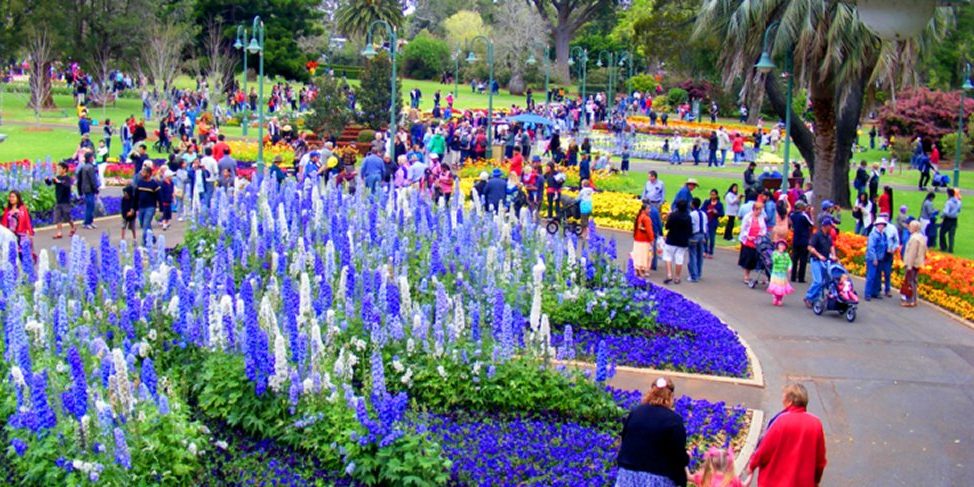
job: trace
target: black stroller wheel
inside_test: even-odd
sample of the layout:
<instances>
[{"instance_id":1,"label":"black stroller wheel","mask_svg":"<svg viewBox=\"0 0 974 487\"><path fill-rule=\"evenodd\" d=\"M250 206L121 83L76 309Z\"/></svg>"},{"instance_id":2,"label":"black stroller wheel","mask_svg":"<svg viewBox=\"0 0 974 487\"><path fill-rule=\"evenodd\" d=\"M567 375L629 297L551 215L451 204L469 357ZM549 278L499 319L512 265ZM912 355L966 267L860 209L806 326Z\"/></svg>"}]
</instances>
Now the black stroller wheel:
<instances>
[{"instance_id":1,"label":"black stroller wheel","mask_svg":"<svg viewBox=\"0 0 974 487\"><path fill-rule=\"evenodd\" d=\"M559 229L559 224L556 220L552 220L547 223L546 228L547 232L551 235L556 235Z\"/></svg>"},{"instance_id":2,"label":"black stroller wheel","mask_svg":"<svg viewBox=\"0 0 974 487\"><path fill-rule=\"evenodd\" d=\"M747 284L749 288L754 289L756 288L758 282L757 279L750 279Z\"/></svg>"},{"instance_id":3,"label":"black stroller wheel","mask_svg":"<svg viewBox=\"0 0 974 487\"><path fill-rule=\"evenodd\" d=\"M579 225L572 225L573 229L572 229L576 236L581 236L583 232L583 229L582 225L578 224Z\"/></svg>"},{"instance_id":4,"label":"black stroller wheel","mask_svg":"<svg viewBox=\"0 0 974 487\"><path fill-rule=\"evenodd\" d=\"M814 302L812 306L812 311L817 315L822 315L825 309L825 305L823 301L824 300L819 299Z\"/></svg>"},{"instance_id":5,"label":"black stroller wheel","mask_svg":"<svg viewBox=\"0 0 974 487\"><path fill-rule=\"evenodd\" d=\"M845 317L847 321L851 323L855 321L856 318L857 310L855 306L848 308L845 313Z\"/></svg>"}]
</instances>

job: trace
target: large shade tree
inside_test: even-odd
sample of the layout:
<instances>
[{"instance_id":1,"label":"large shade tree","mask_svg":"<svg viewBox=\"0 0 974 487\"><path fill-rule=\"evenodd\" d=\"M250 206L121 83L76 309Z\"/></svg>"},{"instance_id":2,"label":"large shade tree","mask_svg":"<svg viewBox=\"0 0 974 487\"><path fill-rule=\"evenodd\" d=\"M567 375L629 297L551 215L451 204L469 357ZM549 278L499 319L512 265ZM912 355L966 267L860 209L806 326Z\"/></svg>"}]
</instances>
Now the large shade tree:
<instances>
[{"instance_id":1,"label":"large shade tree","mask_svg":"<svg viewBox=\"0 0 974 487\"><path fill-rule=\"evenodd\" d=\"M789 131L797 148L812 171L816 203L826 198L849 205L849 166L867 87L871 82L902 77L909 79L918 55L944 31L943 15L936 16L921 38L896 43L883 41L872 33L859 19L854 5L850 2L811 0L770 0L758 2L742 0L704 0L696 22L695 37L713 36L723 41L719 61L725 83L728 87L743 76L747 84L763 86L774 111L784 118L786 101L777 75L760 76L753 68L760 56L764 31L773 24L779 23L771 32L772 53L779 67L785 66L786 54L791 53L794 60L794 76L797 85L807 88L814 116L814 132L803 125L798 117L793 117Z\"/></svg>"},{"instance_id":2,"label":"large shade tree","mask_svg":"<svg viewBox=\"0 0 974 487\"><path fill-rule=\"evenodd\" d=\"M549 32L554 41L556 56L556 67L555 71L562 80L569 80L569 71L570 43L575 34L591 20L608 9L612 9L620 0L525 0L535 9L544 21Z\"/></svg>"},{"instance_id":3,"label":"large shade tree","mask_svg":"<svg viewBox=\"0 0 974 487\"><path fill-rule=\"evenodd\" d=\"M404 24L404 18L402 6L398 0L346 0L338 10L335 16L336 25L346 34L356 38L365 38L372 23L378 20L385 21L398 30Z\"/></svg>"}]
</instances>

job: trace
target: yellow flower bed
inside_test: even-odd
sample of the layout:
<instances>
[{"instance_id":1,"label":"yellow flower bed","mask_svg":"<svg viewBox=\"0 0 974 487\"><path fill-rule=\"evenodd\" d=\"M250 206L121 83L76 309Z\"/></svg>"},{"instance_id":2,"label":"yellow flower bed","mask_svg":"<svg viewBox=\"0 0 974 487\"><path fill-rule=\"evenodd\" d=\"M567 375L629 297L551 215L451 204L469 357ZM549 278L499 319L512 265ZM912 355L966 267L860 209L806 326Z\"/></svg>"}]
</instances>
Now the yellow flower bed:
<instances>
[{"instance_id":1,"label":"yellow flower bed","mask_svg":"<svg viewBox=\"0 0 974 487\"><path fill-rule=\"evenodd\" d=\"M277 144L265 144L263 151L263 156L265 161L272 161L276 156L280 155L283 160L282 166L289 166L293 165L295 156L294 149L285 143L279 143ZM235 159L245 161L257 161L258 146L256 142L241 141L235 140L227 142L231 150L231 154Z\"/></svg>"}]
</instances>

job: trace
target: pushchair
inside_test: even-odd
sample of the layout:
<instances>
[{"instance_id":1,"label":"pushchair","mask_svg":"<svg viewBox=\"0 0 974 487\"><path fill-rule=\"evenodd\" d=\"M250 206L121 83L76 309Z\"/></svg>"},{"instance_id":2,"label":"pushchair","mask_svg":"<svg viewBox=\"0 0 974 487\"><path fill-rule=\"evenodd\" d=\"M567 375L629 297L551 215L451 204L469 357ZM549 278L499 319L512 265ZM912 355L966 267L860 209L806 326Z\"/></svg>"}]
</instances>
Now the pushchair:
<instances>
[{"instance_id":1,"label":"pushchair","mask_svg":"<svg viewBox=\"0 0 974 487\"><path fill-rule=\"evenodd\" d=\"M931 184L935 192L940 188L948 188L950 184L950 177L937 171L936 171L931 180Z\"/></svg>"},{"instance_id":2,"label":"pushchair","mask_svg":"<svg viewBox=\"0 0 974 487\"><path fill-rule=\"evenodd\" d=\"M858 303L846 300L841 297L838 287L839 279L847 273L843 266L836 262L830 261L826 263L826 277L828 280L822 295L812 305L812 311L817 315L821 315L826 311L833 311L843 315L848 322L854 322L857 314Z\"/></svg>"},{"instance_id":3,"label":"pushchair","mask_svg":"<svg viewBox=\"0 0 974 487\"><path fill-rule=\"evenodd\" d=\"M762 280L762 284L768 284L773 266L772 255L775 249L770 237L763 235L756 243L755 248L759 257L757 267L753 270L765 276ZM758 283L758 278L752 277L748 284L750 288L754 289Z\"/></svg>"},{"instance_id":4,"label":"pushchair","mask_svg":"<svg viewBox=\"0 0 974 487\"><path fill-rule=\"evenodd\" d=\"M565 195L561 195L560 200L560 206L555 218L549 220L546 225L546 229L549 234L553 235L557 234L560 228L564 229L565 233L573 233L580 236L584 230L581 224L581 210L579 200Z\"/></svg>"}]
</instances>

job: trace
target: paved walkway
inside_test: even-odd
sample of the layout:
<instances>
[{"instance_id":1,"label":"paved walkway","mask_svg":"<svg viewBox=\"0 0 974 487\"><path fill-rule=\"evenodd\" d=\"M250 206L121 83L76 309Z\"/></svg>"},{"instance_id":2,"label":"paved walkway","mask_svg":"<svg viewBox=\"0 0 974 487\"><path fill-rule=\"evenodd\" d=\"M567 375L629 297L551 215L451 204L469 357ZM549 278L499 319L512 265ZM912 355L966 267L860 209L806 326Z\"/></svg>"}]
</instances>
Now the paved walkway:
<instances>
[{"instance_id":1,"label":"paved walkway","mask_svg":"<svg viewBox=\"0 0 974 487\"><path fill-rule=\"evenodd\" d=\"M803 306L800 295L806 288L801 284L780 309L772 306L770 295L763 289L749 289L743 284L736 251L718 250L714 259L705 261L701 283L684 282L672 288L700 303L730 324L747 341L761 361L767 386L758 393L749 387L727 398L729 402L743 396L746 405L773 414L780 409L780 390L787 381L801 381L808 387L811 398L810 411L822 418L827 438L829 463L822 485L943 486L974 485L974 424L967 419L974 410L974 332L968 327L927 304L911 309L901 308L895 298L864 303L854 324L833 313L818 317ZM620 258L628 258L632 243L628 233L603 231L617 237ZM650 279L659 284L666 273L662 269ZM703 385L695 383L685 389L695 395ZM727 385L715 384L713 390L722 394ZM707 390L697 395L708 397Z\"/></svg>"},{"instance_id":2,"label":"paved walkway","mask_svg":"<svg viewBox=\"0 0 974 487\"><path fill-rule=\"evenodd\" d=\"M967 419L974 409L974 331L929 305L903 310L894 298L862 304L857 322L851 324L834 314L817 317L801 304L802 284L781 308L774 308L766 291L746 288L736 265L737 253L719 249L715 259L705 261L702 283L683 283L672 288L699 302L735 328L759 357L766 381L766 388L690 379L677 379L678 393L741 404L773 414L780 409L780 390L787 381L801 381L808 387L811 397L810 411L823 419L828 443L829 464L822 484L826 486L864 485L943 486L974 485L974 424ZM120 225L117 216L100 220L98 230L82 230L79 234L93 243L106 230L117 243ZM621 373L613 381L616 386L645 390L654 377ZM627 259L632 243L628 232L602 231L617 239L620 260ZM64 240L52 240L53 227L37 231L37 249L68 243ZM165 233L169 247L181 242L186 225L177 223ZM656 272L651 280L659 283L663 272Z\"/></svg>"}]
</instances>

